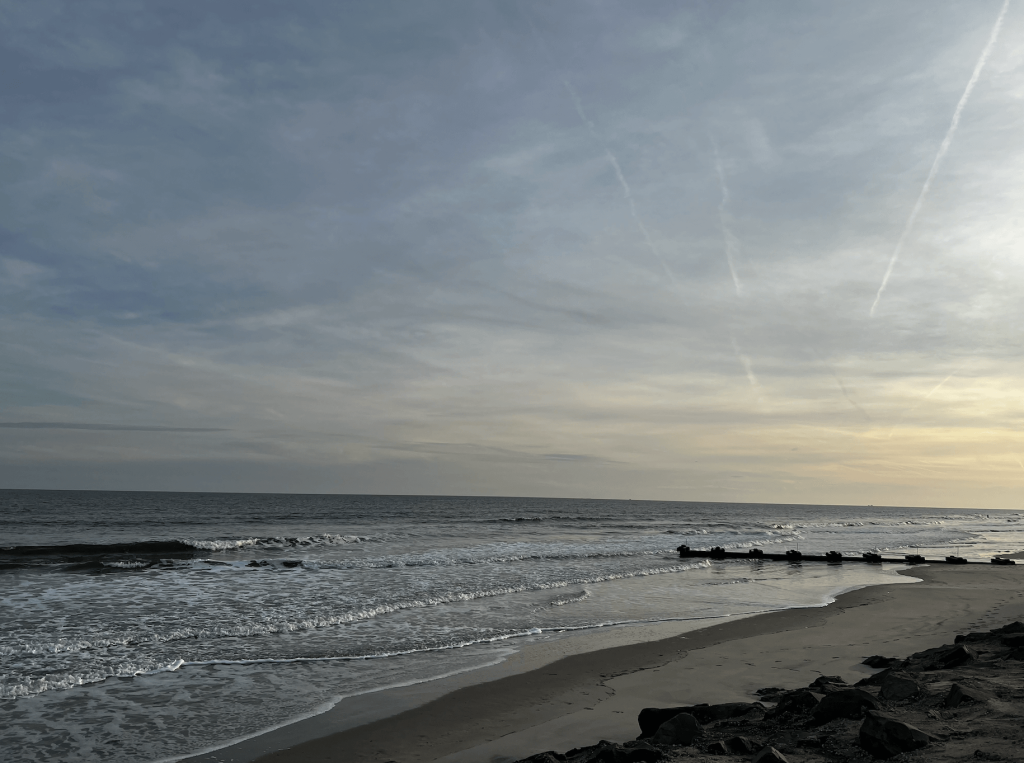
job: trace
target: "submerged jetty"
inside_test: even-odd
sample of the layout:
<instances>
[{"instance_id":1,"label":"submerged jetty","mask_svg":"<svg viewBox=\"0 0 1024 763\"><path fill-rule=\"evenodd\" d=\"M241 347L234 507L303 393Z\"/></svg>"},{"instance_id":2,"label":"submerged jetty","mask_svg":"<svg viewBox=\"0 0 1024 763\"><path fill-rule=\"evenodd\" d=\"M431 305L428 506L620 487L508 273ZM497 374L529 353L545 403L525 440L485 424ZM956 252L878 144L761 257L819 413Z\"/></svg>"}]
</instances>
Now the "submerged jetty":
<instances>
[{"instance_id":1,"label":"submerged jetty","mask_svg":"<svg viewBox=\"0 0 1024 763\"><path fill-rule=\"evenodd\" d=\"M823 554L810 554L795 550L788 550L783 553L770 553L761 548L756 547L743 551L729 551L722 547L717 546L710 549L693 549L686 545L680 545L677 550L681 558L734 559L781 561L796 563L801 562L823 562L831 564L839 564L850 562L877 564L885 563L910 564L942 563L947 564L986 564L980 561L971 561L959 556L947 556L943 559L929 558L919 554L908 554L901 557L885 557L876 553L864 553L859 556L845 555L837 551L829 551ZM993 557L990 564L1005 565L1013 565L1016 561L1001 557Z\"/></svg>"}]
</instances>

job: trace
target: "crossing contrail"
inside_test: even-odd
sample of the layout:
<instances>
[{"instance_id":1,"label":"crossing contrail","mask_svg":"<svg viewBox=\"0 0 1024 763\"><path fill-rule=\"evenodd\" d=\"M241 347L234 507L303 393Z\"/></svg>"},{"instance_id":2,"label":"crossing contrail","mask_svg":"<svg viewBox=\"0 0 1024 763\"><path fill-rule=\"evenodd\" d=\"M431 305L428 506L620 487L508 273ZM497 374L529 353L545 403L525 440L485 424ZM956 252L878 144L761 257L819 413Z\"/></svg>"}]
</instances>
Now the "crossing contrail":
<instances>
[{"instance_id":1,"label":"crossing contrail","mask_svg":"<svg viewBox=\"0 0 1024 763\"><path fill-rule=\"evenodd\" d=\"M741 285L735 265L735 254L738 249L738 241L732 232L728 222L727 207L730 198L720 154L716 141L712 137L718 178L721 191L721 200L718 206L720 228L722 233L727 263L737 296L741 296Z\"/></svg>"},{"instance_id":2,"label":"crossing contrail","mask_svg":"<svg viewBox=\"0 0 1024 763\"><path fill-rule=\"evenodd\" d=\"M895 424L891 428L888 438L891 438L896 428L906 415L912 413L948 382L952 378L960 372L967 366L969 361L966 361L949 374L911 407L903 412Z\"/></svg>"},{"instance_id":3,"label":"crossing contrail","mask_svg":"<svg viewBox=\"0 0 1024 763\"><path fill-rule=\"evenodd\" d=\"M632 191L623 173L619 162L606 143L594 124L588 117L583 107L581 100L568 80L563 79L562 83L569 94L580 118L588 129L591 135L600 145L614 171L628 205L630 213L642 235L648 249L660 266L670 281L674 284L675 278L659 252L646 226L638 213Z\"/></svg>"},{"instance_id":4,"label":"crossing contrail","mask_svg":"<svg viewBox=\"0 0 1024 763\"><path fill-rule=\"evenodd\" d=\"M959 124L962 113L997 40L1011 0L1005 0L992 29L989 39L978 60L971 77L955 109L950 125L934 159L929 173L895 248L871 308L869 314L872 318L887 285L905 242L914 225L942 161L948 151Z\"/></svg>"}]
</instances>

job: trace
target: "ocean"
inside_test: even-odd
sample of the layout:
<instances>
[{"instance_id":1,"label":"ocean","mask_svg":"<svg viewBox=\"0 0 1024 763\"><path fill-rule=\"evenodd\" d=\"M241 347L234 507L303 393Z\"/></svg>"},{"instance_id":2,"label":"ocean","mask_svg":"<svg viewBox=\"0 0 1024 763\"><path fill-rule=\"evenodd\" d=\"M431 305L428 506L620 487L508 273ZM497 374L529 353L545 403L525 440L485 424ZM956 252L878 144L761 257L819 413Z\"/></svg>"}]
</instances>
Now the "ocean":
<instances>
[{"instance_id":1,"label":"ocean","mask_svg":"<svg viewBox=\"0 0 1024 763\"><path fill-rule=\"evenodd\" d=\"M39 491L0 490L0 748L7 763L73 761L157 761L216 748L283 723L329 709L340 699L495 664L527 644L594 629L676 620L710 623L725 616L827 604L841 591L892 579L893 566L798 564L764 561L711 561L678 558L676 546L824 551L959 554L975 560L1024 548L1021 512L909 508L510 498Z\"/></svg>"}]
</instances>

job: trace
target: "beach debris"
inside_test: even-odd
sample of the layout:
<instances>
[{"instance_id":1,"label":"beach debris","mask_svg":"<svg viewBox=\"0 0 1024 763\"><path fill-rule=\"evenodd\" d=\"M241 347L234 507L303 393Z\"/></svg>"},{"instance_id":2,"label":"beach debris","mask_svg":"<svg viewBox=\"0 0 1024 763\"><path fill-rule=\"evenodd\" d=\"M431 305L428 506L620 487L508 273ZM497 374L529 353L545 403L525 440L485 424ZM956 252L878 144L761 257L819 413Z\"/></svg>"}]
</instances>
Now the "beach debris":
<instances>
[{"instance_id":1,"label":"beach debris","mask_svg":"<svg viewBox=\"0 0 1024 763\"><path fill-rule=\"evenodd\" d=\"M921 694L923 690L923 686L907 674L899 672L889 672L881 682L880 686L879 697L883 700L890 702L901 702L915 697Z\"/></svg>"},{"instance_id":2,"label":"beach debris","mask_svg":"<svg viewBox=\"0 0 1024 763\"><path fill-rule=\"evenodd\" d=\"M951 687L949 693L944 701L943 706L948 709L956 708L964 703L983 703L994 698L991 694L983 690L977 688L964 686L958 683L954 683Z\"/></svg>"},{"instance_id":3,"label":"beach debris","mask_svg":"<svg viewBox=\"0 0 1024 763\"><path fill-rule=\"evenodd\" d=\"M876 758L887 758L924 747L933 739L930 735L911 725L898 720L891 715L874 710L868 710L864 721L859 731L859 739L861 746Z\"/></svg>"},{"instance_id":4,"label":"beach debris","mask_svg":"<svg viewBox=\"0 0 1024 763\"><path fill-rule=\"evenodd\" d=\"M688 713L680 713L660 725L652 738L653 744L684 745L689 745L702 733L703 728L699 721L692 715Z\"/></svg>"},{"instance_id":5,"label":"beach debris","mask_svg":"<svg viewBox=\"0 0 1024 763\"><path fill-rule=\"evenodd\" d=\"M822 724L837 718L857 719L863 716L866 710L875 710L880 709L880 705L873 695L862 689L850 688L833 692L825 695L812 712L812 716L815 722Z\"/></svg>"},{"instance_id":6,"label":"beach debris","mask_svg":"<svg viewBox=\"0 0 1024 763\"><path fill-rule=\"evenodd\" d=\"M875 655L864 659L861 663L869 667L877 669L890 667L895 663L901 661L897 658L892 658L879 655Z\"/></svg>"},{"instance_id":7,"label":"beach debris","mask_svg":"<svg viewBox=\"0 0 1024 763\"><path fill-rule=\"evenodd\" d=\"M771 746L766 746L754 756L751 763L789 763L786 757L778 750Z\"/></svg>"}]
</instances>

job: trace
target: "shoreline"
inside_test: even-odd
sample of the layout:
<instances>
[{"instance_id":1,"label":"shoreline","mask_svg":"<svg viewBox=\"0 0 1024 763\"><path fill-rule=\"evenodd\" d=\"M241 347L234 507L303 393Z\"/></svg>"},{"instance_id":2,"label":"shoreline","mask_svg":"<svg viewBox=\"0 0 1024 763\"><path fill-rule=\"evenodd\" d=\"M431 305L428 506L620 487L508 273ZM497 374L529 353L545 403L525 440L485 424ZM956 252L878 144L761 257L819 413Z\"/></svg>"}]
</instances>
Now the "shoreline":
<instances>
[{"instance_id":1,"label":"shoreline","mask_svg":"<svg viewBox=\"0 0 1024 763\"><path fill-rule=\"evenodd\" d=\"M908 584L915 581L897 577L897 570L889 567L889 580L834 590L827 601L820 604L707 618L684 618L649 622L615 624L554 634L552 638L509 649L509 653L490 664L462 669L446 675L344 697L326 709L288 720L268 729L188 755L164 758L153 763L184 761L191 763L218 763L224 760L247 763L349 732L408 713L460 691L536 673L565 660L603 654L610 650L626 650L620 670L625 670L638 659L644 661L646 652L660 644L718 627L791 612L816 612L831 606L850 593L880 585Z\"/></svg>"},{"instance_id":2,"label":"shoreline","mask_svg":"<svg viewBox=\"0 0 1024 763\"><path fill-rule=\"evenodd\" d=\"M775 611L709 626L683 635L567 656L542 668L460 688L385 718L313 739L308 738L258 758L263 763L326 761L425 763L508 763L541 751L592 744L601 739L624 742L637 736L636 715L642 707L707 702L750 701L753 690L766 686L805 684L824 672L855 680L875 672L858 663L869 655L881 653L902 656L952 640L956 634L1024 619L1023 570L1016 567L932 567L903 571L923 582L870 585L842 595L829 606ZM226 747L208 761L234 757Z\"/></svg>"}]
</instances>

